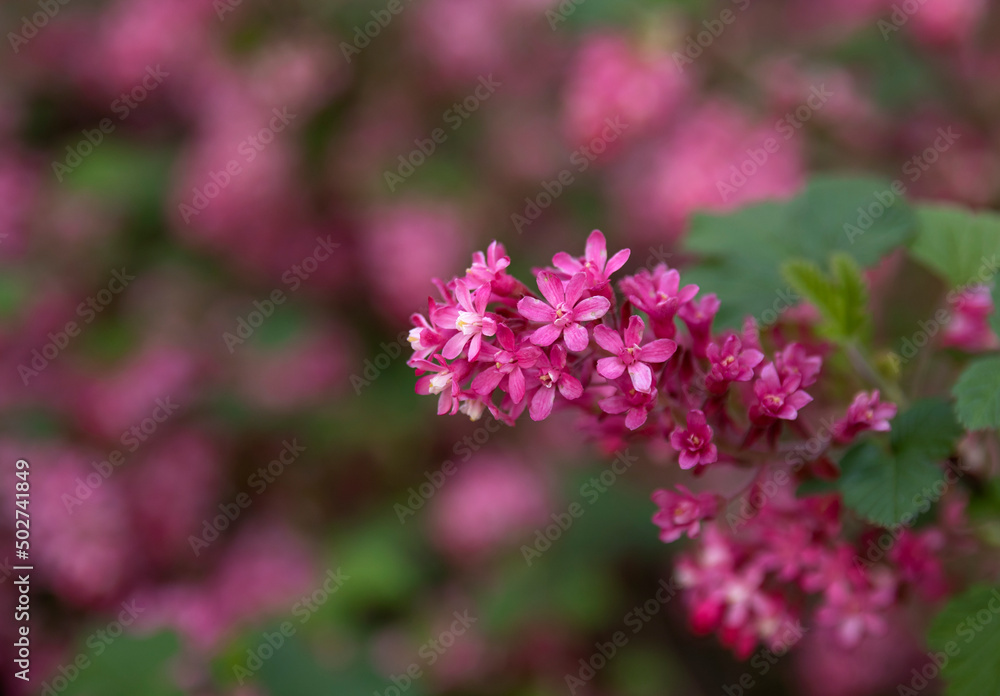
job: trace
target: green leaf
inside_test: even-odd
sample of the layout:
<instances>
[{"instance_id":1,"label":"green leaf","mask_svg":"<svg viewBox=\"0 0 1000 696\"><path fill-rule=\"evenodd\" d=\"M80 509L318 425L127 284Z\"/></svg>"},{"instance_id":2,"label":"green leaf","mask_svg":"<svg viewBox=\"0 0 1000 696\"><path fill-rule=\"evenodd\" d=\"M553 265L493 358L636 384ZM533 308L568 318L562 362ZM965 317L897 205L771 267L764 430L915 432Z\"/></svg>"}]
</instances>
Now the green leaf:
<instances>
[{"instance_id":1,"label":"green leaf","mask_svg":"<svg viewBox=\"0 0 1000 696\"><path fill-rule=\"evenodd\" d=\"M842 475L839 484L845 504L860 516L874 523L888 527L916 515L921 504L934 497L932 488L943 476L937 462L949 455L962 431L955 421L947 402L934 399L919 402L894 420L888 451L869 440L853 446L840 461Z\"/></svg>"},{"instance_id":2,"label":"green leaf","mask_svg":"<svg viewBox=\"0 0 1000 696\"><path fill-rule=\"evenodd\" d=\"M722 302L716 321L723 326L739 326L747 314L759 317L767 310L777 311L798 299L780 276L781 242L779 235L784 220L785 204L768 202L750 206L726 215L697 214L692 218L691 227L685 242L687 249L703 256L701 263L682 273L683 282L698 284L708 292L715 292Z\"/></svg>"},{"instance_id":3,"label":"green leaf","mask_svg":"<svg viewBox=\"0 0 1000 696\"><path fill-rule=\"evenodd\" d=\"M838 289L839 323L838 327L842 335L847 338L860 337L868 327L869 315L867 285L857 264L851 256L839 252L832 257L831 264L834 281Z\"/></svg>"},{"instance_id":4,"label":"green leaf","mask_svg":"<svg viewBox=\"0 0 1000 696\"><path fill-rule=\"evenodd\" d=\"M89 666L80 670L80 676L63 692L65 696L134 696L139 693L148 696L182 696L182 690L176 686L173 676L174 666L172 662L179 649L179 641L173 634L163 633L150 637L139 638L127 635L122 635L110 642L99 643L104 648L100 654L89 644L79 652L88 658Z\"/></svg>"},{"instance_id":5,"label":"green leaf","mask_svg":"<svg viewBox=\"0 0 1000 696\"><path fill-rule=\"evenodd\" d=\"M781 270L786 261L797 259L825 267L838 252L847 255L861 267L871 266L891 250L909 242L915 232L916 219L906 200L896 197L881 215L873 217L867 212L880 202L876 195L892 195L887 182L876 179L818 177L796 198L788 202L768 202L756 204L726 215L700 214L693 216L685 243L686 249L702 257L699 265L683 274L685 282L695 283L717 294L722 303L717 320L721 326L738 326L748 314L767 324L773 322L779 312L801 299L783 278Z\"/></svg>"},{"instance_id":6,"label":"green leaf","mask_svg":"<svg viewBox=\"0 0 1000 696\"><path fill-rule=\"evenodd\" d=\"M831 259L831 277L826 276L816 264L807 261L793 260L786 263L782 270L784 276L793 289L818 309L825 321L821 328L826 335L835 340L845 342L861 337L868 327L868 299L867 286L855 261L845 253L838 252Z\"/></svg>"},{"instance_id":7,"label":"green leaf","mask_svg":"<svg viewBox=\"0 0 1000 696\"><path fill-rule=\"evenodd\" d=\"M855 178L817 177L812 180L803 193L789 203L788 218L784 232L785 241L795 246L800 251L797 255L824 264L833 253L839 251L849 254L863 267L872 266L890 251L910 241L916 232L917 220L910 205L891 191L889 182L875 178ZM880 203L879 196L890 204Z\"/></svg>"},{"instance_id":8,"label":"green leaf","mask_svg":"<svg viewBox=\"0 0 1000 696\"><path fill-rule=\"evenodd\" d=\"M933 463L915 453L899 456L885 452L872 442L864 442L850 449L841 460L842 476L840 482L840 488L846 505L860 516L876 524L887 527L897 524L908 515L914 515L916 506L914 499L930 488L941 476L940 470Z\"/></svg>"},{"instance_id":9,"label":"green leaf","mask_svg":"<svg viewBox=\"0 0 1000 696\"><path fill-rule=\"evenodd\" d=\"M316 656L306 641L297 635L289 639L281 648L274 651L272 657L262 662L260 669L250 678L261 682L267 692L284 696L340 696L351 694L381 693L393 685L389 679L379 676L364 659L343 658L344 650L331 645L326 656ZM424 696L426 684L418 678L410 686L407 696ZM424 668L424 664L414 652L413 661Z\"/></svg>"},{"instance_id":10,"label":"green leaf","mask_svg":"<svg viewBox=\"0 0 1000 696\"><path fill-rule=\"evenodd\" d=\"M994 429L1000 427L1000 357L993 356L974 361L962 374L953 388L953 394L956 399L955 411L960 422L969 430Z\"/></svg>"},{"instance_id":11,"label":"green leaf","mask_svg":"<svg viewBox=\"0 0 1000 696\"><path fill-rule=\"evenodd\" d=\"M935 653L944 653L948 660L942 669L941 674L948 684L946 695L951 696L1000 696L1000 642L1000 588L979 585L952 599L933 621L928 634L928 645Z\"/></svg>"},{"instance_id":12,"label":"green leaf","mask_svg":"<svg viewBox=\"0 0 1000 696\"><path fill-rule=\"evenodd\" d=\"M917 215L919 221L917 238L911 248L912 255L922 263L939 274L953 287L962 287L972 284L988 283L995 275L1000 254L1000 215L988 212L977 213L950 205L926 205L918 208Z\"/></svg>"},{"instance_id":13,"label":"green leaf","mask_svg":"<svg viewBox=\"0 0 1000 696\"><path fill-rule=\"evenodd\" d=\"M833 319L837 313L837 288L817 265L811 262L794 259L783 266L782 273L792 287L819 310L826 317Z\"/></svg>"},{"instance_id":14,"label":"green leaf","mask_svg":"<svg viewBox=\"0 0 1000 696\"><path fill-rule=\"evenodd\" d=\"M824 479L809 479L798 486L795 493L796 498L801 498L824 495L830 493L834 493L838 491L838 482Z\"/></svg>"},{"instance_id":15,"label":"green leaf","mask_svg":"<svg viewBox=\"0 0 1000 696\"><path fill-rule=\"evenodd\" d=\"M940 399L927 399L916 402L904 413L893 420L890 443L893 452L902 453L908 450L914 450L933 460L940 460L949 456L954 449L956 441L963 435L962 429L956 422L951 408L948 403Z\"/></svg>"}]
</instances>

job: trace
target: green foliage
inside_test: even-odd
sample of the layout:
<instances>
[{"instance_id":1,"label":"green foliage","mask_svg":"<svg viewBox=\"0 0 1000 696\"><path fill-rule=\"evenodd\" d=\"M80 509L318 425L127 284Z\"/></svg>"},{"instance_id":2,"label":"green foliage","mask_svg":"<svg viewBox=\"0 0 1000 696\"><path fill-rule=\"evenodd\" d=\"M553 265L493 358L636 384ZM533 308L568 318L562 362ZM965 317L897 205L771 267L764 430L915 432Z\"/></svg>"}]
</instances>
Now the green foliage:
<instances>
[{"instance_id":1,"label":"green foliage","mask_svg":"<svg viewBox=\"0 0 1000 696\"><path fill-rule=\"evenodd\" d=\"M972 588L951 600L945 608L935 617L928 634L928 645L935 653L944 653L948 660L941 672L948 684L946 695L951 696L1000 696L1000 638L1000 588L979 585Z\"/></svg>"},{"instance_id":2,"label":"green foliage","mask_svg":"<svg viewBox=\"0 0 1000 696\"><path fill-rule=\"evenodd\" d=\"M917 208L918 228L917 237L911 248L912 255L922 263L937 273L953 287L962 287L989 281L993 277L1000 254L1000 215L986 212L978 213L948 205L924 205Z\"/></svg>"},{"instance_id":3,"label":"green foliage","mask_svg":"<svg viewBox=\"0 0 1000 696\"><path fill-rule=\"evenodd\" d=\"M850 449L841 460L842 475L839 485L845 504L861 517L883 526L891 526L917 514L919 506L930 498L931 488L942 476L937 462L950 454L963 431L955 421L950 406L944 401L932 399L917 403L894 420L887 451L871 440L861 442Z\"/></svg>"},{"instance_id":4,"label":"green foliage","mask_svg":"<svg viewBox=\"0 0 1000 696\"><path fill-rule=\"evenodd\" d=\"M697 267L685 272L684 278L716 293L722 302L718 322L725 326L737 326L748 313L767 323L773 320L772 314L801 299L783 278L781 268L792 259L825 266L835 254L850 257L858 267L870 267L890 251L909 242L915 232L916 218L906 201L898 198L876 219L861 214L877 201L875 193L888 191L889 184L879 179L816 177L799 197L787 202L764 202L724 215L699 214L693 217L686 241L686 249L702 257ZM843 261L833 269L835 278L846 278L851 269ZM849 292L857 293L858 285L851 281Z\"/></svg>"},{"instance_id":5,"label":"green foliage","mask_svg":"<svg viewBox=\"0 0 1000 696\"><path fill-rule=\"evenodd\" d=\"M102 647L103 651L90 645L81 646L80 654L85 655L90 662L89 667L80 670L80 676L63 692L65 696L134 696L139 693L148 696L182 696L183 692L175 685L173 660L178 652L179 642L175 634L161 633L153 636L139 638L124 634L110 642L99 640L94 644Z\"/></svg>"},{"instance_id":6,"label":"green foliage","mask_svg":"<svg viewBox=\"0 0 1000 696\"><path fill-rule=\"evenodd\" d=\"M955 411L960 422L969 430L995 429L1000 427L1000 357L993 356L976 360L965 370L953 388L953 394L956 399Z\"/></svg>"},{"instance_id":7,"label":"green foliage","mask_svg":"<svg viewBox=\"0 0 1000 696\"><path fill-rule=\"evenodd\" d=\"M253 677L259 680L267 692L284 696L342 696L346 694L365 694L381 692L391 685L391 681L380 678L370 666L359 660L344 665L342 650L331 649L330 655L321 658L309 650L310 646L298 636L293 636L264 663ZM427 692L418 678L407 692L409 696L421 696ZM417 663L418 657L414 653L413 660Z\"/></svg>"},{"instance_id":8,"label":"green foliage","mask_svg":"<svg viewBox=\"0 0 1000 696\"><path fill-rule=\"evenodd\" d=\"M784 276L793 289L817 308L825 321L821 328L826 335L839 342L849 342L862 337L868 328L868 296L867 287L855 260L843 253L836 253L831 260L831 276L825 275L816 264L807 261L793 260L786 263L782 270Z\"/></svg>"}]
</instances>

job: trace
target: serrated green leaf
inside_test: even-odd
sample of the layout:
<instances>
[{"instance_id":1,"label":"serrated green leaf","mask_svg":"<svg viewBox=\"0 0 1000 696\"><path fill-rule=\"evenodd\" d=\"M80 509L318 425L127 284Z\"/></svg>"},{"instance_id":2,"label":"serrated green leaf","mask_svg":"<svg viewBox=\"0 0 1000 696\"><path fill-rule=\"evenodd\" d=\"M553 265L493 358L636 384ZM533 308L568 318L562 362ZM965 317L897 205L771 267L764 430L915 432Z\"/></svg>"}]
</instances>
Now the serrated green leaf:
<instances>
[{"instance_id":1,"label":"serrated green leaf","mask_svg":"<svg viewBox=\"0 0 1000 696\"><path fill-rule=\"evenodd\" d=\"M831 268L834 282L837 288L837 293L839 312L839 330L845 338L853 338L861 336L868 327L869 314L868 305L868 289L859 267L852 257L843 253L836 253L831 260Z\"/></svg>"},{"instance_id":2,"label":"serrated green leaf","mask_svg":"<svg viewBox=\"0 0 1000 696\"><path fill-rule=\"evenodd\" d=\"M947 681L947 696L1000 696L1000 662L997 658L1000 653L1000 588L979 585L952 599L933 621L928 634L928 645L935 653L944 653L948 660L941 670L942 677Z\"/></svg>"},{"instance_id":3,"label":"serrated green leaf","mask_svg":"<svg viewBox=\"0 0 1000 696\"><path fill-rule=\"evenodd\" d=\"M989 212L977 213L950 205L925 205L917 208L918 230L917 236L911 248L912 255L922 263L939 274L952 286L963 286L989 282L995 275L1000 255L1000 215Z\"/></svg>"},{"instance_id":4,"label":"serrated green leaf","mask_svg":"<svg viewBox=\"0 0 1000 696\"><path fill-rule=\"evenodd\" d=\"M822 314L831 319L837 315L837 289L820 268L815 263L794 259L785 264L782 269L782 274L792 287L819 310Z\"/></svg>"},{"instance_id":5,"label":"serrated green leaf","mask_svg":"<svg viewBox=\"0 0 1000 696\"><path fill-rule=\"evenodd\" d=\"M956 441L964 433L956 421L950 405L942 399L927 399L916 402L906 411L893 420L890 443L893 452L901 453L907 450L913 450L924 454L928 459L939 460L949 456L954 449Z\"/></svg>"},{"instance_id":6,"label":"serrated green leaf","mask_svg":"<svg viewBox=\"0 0 1000 696\"><path fill-rule=\"evenodd\" d=\"M824 322L821 328L826 335L837 341L849 341L862 337L868 325L868 296L866 284L856 263L849 255L839 252L831 258L831 276L827 276L817 265L811 262L797 259L785 263L782 269L783 275L793 289L812 304L822 315Z\"/></svg>"},{"instance_id":7,"label":"serrated green leaf","mask_svg":"<svg viewBox=\"0 0 1000 696\"><path fill-rule=\"evenodd\" d=\"M1000 357L996 356L977 360L970 364L959 378L952 391L956 399L955 412L960 422L969 430L979 430L993 428L1000 428Z\"/></svg>"},{"instance_id":8,"label":"serrated green leaf","mask_svg":"<svg viewBox=\"0 0 1000 696\"><path fill-rule=\"evenodd\" d=\"M918 403L894 420L889 451L884 450L872 441L866 441L852 447L840 461L842 474L839 485L845 504L860 516L882 526L890 526L898 523L908 516L915 516L921 504L932 496L932 488L942 477L942 471L937 462L951 453L962 430L955 422L948 404L939 400L925 400Z\"/></svg>"},{"instance_id":9,"label":"serrated green leaf","mask_svg":"<svg viewBox=\"0 0 1000 696\"><path fill-rule=\"evenodd\" d=\"M900 455L885 452L872 442L865 442L850 449L841 460L842 477L839 485L845 504L860 516L874 523L887 527L898 523L908 515L915 515L918 501L914 499L929 490L941 477L941 471L933 462L913 451Z\"/></svg>"},{"instance_id":10,"label":"serrated green leaf","mask_svg":"<svg viewBox=\"0 0 1000 696\"><path fill-rule=\"evenodd\" d=\"M722 303L717 320L723 326L738 326L748 314L766 323L773 321L777 313L798 301L799 296L782 277L781 268L788 260L797 259L825 266L834 254L846 253L861 267L871 266L891 250L909 242L915 232L916 219L906 200L898 198L877 218L860 220L863 212L879 201L874 194L889 190L889 182L873 179L817 177L798 198L783 203L769 202L753 205L726 215L700 214L693 216L685 242L686 249L703 257L697 266L684 274L684 281L695 283L717 294Z\"/></svg>"}]
</instances>

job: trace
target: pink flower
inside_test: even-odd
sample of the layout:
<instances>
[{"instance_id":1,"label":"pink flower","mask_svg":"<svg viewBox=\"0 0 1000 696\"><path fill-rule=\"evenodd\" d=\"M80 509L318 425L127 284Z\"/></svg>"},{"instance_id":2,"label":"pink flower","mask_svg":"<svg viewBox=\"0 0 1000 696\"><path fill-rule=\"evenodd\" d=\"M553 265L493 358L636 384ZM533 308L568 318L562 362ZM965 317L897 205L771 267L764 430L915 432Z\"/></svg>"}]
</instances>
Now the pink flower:
<instances>
[{"instance_id":1,"label":"pink flower","mask_svg":"<svg viewBox=\"0 0 1000 696\"><path fill-rule=\"evenodd\" d=\"M994 306L990 289L985 286L977 286L963 292L957 297L954 314L945 328L942 340L944 346L957 348L969 352L977 352L994 349L1000 347L1000 341L989 325L989 317L993 314Z\"/></svg>"},{"instance_id":2,"label":"pink flower","mask_svg":"<svg viewBox=\"0 0 1000 696\"><path fill-rule=\"evenodd\" d=\"M504 246L494 240L490 245L485 255L481 251L474 252L472 256L473 260L471 267L467 270L466 277L478 284L492 284L494 290L497 294L506 295L518 282L505 272L510 263L510 259L506 254Z\"/></svg>"},{"instance_id":3,"label":"pink flower","mask_svg":"<svg viewBox=\"0 0 1000 696\"><path fill-rule=\"evenodd\" d=\"M816 378L820 371L822 363L822 358L818 356L808 356L804 347L797 343L791 343L775 356L774 363L778 375L783 382L790 377L795 376L801 377L800 387L805 388L810 386L816 382Z\"/></svg>"},{"instance_id":4,"label":"pink flower","mask_svg":"<svg viewBox=\"0 0 1000 696\"><path fill-rule=\"evenodd\" d=\"M834 435L838 442L850 442L858 433L868 430L884 432L890 430L889 420L897 414L897 406L891 402L880 403L880 392L876 390L870 394L863 392L858 393L848 408L846 416L833 426Z\"/></svg>"},{"instance_id":5,"label":"pink flower","mask_svg":"<svg viewBox=\"0 0 1000 696\"><path fill-rule=\"evenodd\" d=\"M715 343L710 344L706 349L706 353L711 365L710 371L706 378L706 386L712 393L719 394L724 393L730 382L743 382L750 381L753 377L755 367L764 359L764 355L761 351L751 348L742 351L742 342L737 335L729 335L721 348Z\"/></svg>"},{"instance_id":6,"label":"pink flower","mask_svg":"<svg viewBox=\"0 0 1000 696\"><path fill-rule=\"evenodd\" d=\"M687 419L687 429L675 428L670 437L670 444L679 454L679 461L681 469L690 469L698 465L705 465L717 461L717 448L711 441L713 434L712 428L707 425L705 415L701 410L694 409L689 411Z\"/></svg>"},{"instance_id":7,"label":"pink flower","mask_svg":"<svg viewBox=\"0 0 1000 696\"><path fill-rule=\"evenodd\" d=\"M506 325L500 324L497 329L497 337L500 348L488 344L484 345L480 356L481 360L495 363L476 376L471 385L472 390L483 396L489 395L500 383L503 378L507 377L507 390L515 404L519 403L525 396L525 378L522 368L532 368L543 356L542 350L535 346L523 343L516 347L514 334Z\"/></svg>"},{"instance_id":8,"label":"pink flower","mask_svg":"<svg viewBox=\"0 0 1000 696\"><path fill-rule=\"evenodd\" d=\"M759 378L754 384L754 391L758 399L759 403L751 407L750 416L755 423L771 418L793 420L797 418L798 411L813 400L807 393L798 389L801 383L801 377L797 375L790 375L783 380L779 379L774 363L768 363L763 369Z\"/></svg>"},{"instance_id":9,"label":"pink flower","mask_svg":"<svg viewBox=\"0 0 1000 696\"><path fill-rule=\"evenodd\" d=\"M695 538L699 535L702 521L711 518L716 514L718 505L716 497L711 494L694 495L684 486L676 485L677 492L660 489L653 492L652 500L660 509L653 515L652 520L661 530L659 537L664 543L672 543L686 533L689 538Z\"/></svg>"},{"instance_id":10,"label":"pink flower","mask_svg":"<svg viewBox=\"0 0 1000 696\"><path fill-rule=\"evenodd\" d=\"M546 324L531 334L530 341L538 346L549 346L562 335L568 349L577 352L585 350L590 342L588 332L579 322L596 320L604 315L610 307L610 301L604 297L596 296L581 300L587 280L585 273L578 273L571 278L564 288L562 282L551 272L543 271L537 276L538 287L549 304L532 297L524 297L518 303L517 307L520 314L530 320Z\"/></svg>"},{"instance_id":11,"label":"pink flower","mask_svg":"<svg viewBox=\"0 0 1000 696\"><path fill-rule=\"evenodd\" d=\"M603 325L596 326L594 330L595 339L600 346L613 354L613 357L603 358L597 361L597 370L600 375L610 380L618 379L627 369L634 388L640 392L648 393L652 387L652 372L648 363L661 363L666 361L676 352L677 346L674 341L667 339L656 340L644 346L640 345L646 325L638 315L632 315L624 334L624 339L615 331Z\"/></svg>"},{"instance_id":12,"label":"pink flower","mask_svg":"<svg viewBox=\"0 0 1000 696\"><path fill-rule=\"evenodd\" d=\"M552 346L548 360L543 355L538 378L541 384L532 398L529 409L529 414L532 420L537 421L543 420L549 416L553 407L555 395L554 386L558 388L561 395L568 400L574 400L580 397L584 391L580 382L566 370L567 360L567 353L564 347L560 345Z\"/></svg>"},{"instance_id":13,"label":"pink flower","mask_svg":"<svg viewBox=\"0 0 1000 696\"><path fill-rule=\"evenodd\" d=\"M442 347L447 339L422 315L414 312L411 316L411 323L416 327L409 331L408 340L414 352L410 359L426 359ZM435 306L432 299L429 304L432 311Z\"/></svg>"},{"instance_id":14,"label":"pink flower","mask_svg":"<svg viewBox=\"0 0 1000 696\"><path fill-rule=\"evenodd\" d=\"M473 295L468 285L461 280L455 283L454 295L459 307L449 307L442 309L434 320L458 331L456 335L452 336L445 345L442 355L449 360L457 358L468 343L468 357L471 362L477 359L482 343L482 337L495 335L497 327L496 317L485 312L492 293L492 287L488 284L480 286Z\"/></svg>"},{"instance_id":15,"label":"pink flower","mask_svg":"<svg viewBox=\"0 0 1000 696\"><path fill-rule=\"evenodd\" d=\"M614 396L603 399L599 402L599 406L604 413L615 415L627 413L625 423L630 430L636 430L646 422L649 413L657 404L657 392L655 388L650 392L641 392L636 390L631 382L622 378L617 383L622 392Z\"/></svg>"},{"instance_id":16,"label":"pink flower","mask_svg":"<svg viewBox=\"0 0 1000 696\"><path fill-rule=\"evenodd\" d=\"M439 394L438 415L442 415L446 413L453 415L458 411L459 405L456 399L461 393L461 384L468 376L471 369L469 363L462 358L448 365L440 355L434 357L439 364L424 360L414 360L414 367L419 370L433 372L418 379L415 388L416 393L421 395L434 394Z\"/></svg>"},{"instance_id":17,"label":"pink flower","mask_svg":"<svg viewBox=\"0 0 1000 696\"><path fill-rule=\"evenodd\" d=\"M716 294L712 293L702 297L700 301L692 300L681 306L678 314L685 323L692 338L693 344L693 351L697 357L705 357L705 351L711 339L711 329L713 321L721 305Z\"/></svg>"},{"instance_id":18,"label":"pink flower","mask_svg":"<svg viewBox=\"0 0 1000 696\"><path fill-rule=\"evenodd\" d=\"M668 268L665 264L658 264L651 273L643 268L633 276L624 278L621 283L621 288L635 306L649 315L655 336L663 338L672 338L676 331L673 321L676 314L682 305L690 301L699 292L699 286L690 284L680 288L680 276L677 270Z\"/></svg>"},{"instance_id":19,"label":"pink flower","mask_svg":"<svg viewBox=\"0 0 1000 696\"><path fill-rule=\"evenodd\" d=\"M588 288L595 288L600 287L608 283L611 275L626 263L630 255L630 249L619 250L609 261L607 253L606 240L603 234L598 230L594 230L588 238L585 251L585 257L581 258L572 257L567 252L560 252L554 255L552 260L554 266L571 277L579 272L586 274Z\"/></svg>"}]
</instances>

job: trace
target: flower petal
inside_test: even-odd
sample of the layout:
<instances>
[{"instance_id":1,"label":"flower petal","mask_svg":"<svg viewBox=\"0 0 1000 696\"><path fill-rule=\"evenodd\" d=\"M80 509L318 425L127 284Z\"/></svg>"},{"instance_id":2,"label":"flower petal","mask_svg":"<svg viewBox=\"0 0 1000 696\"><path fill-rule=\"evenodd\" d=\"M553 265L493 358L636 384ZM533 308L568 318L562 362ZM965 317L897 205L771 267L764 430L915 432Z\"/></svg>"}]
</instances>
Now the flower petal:
<instances>
[{"instance_id":1,"label":"flower petal","mask_svg":"<svg viewBox=\"0 0 1000 696\"><path fill-rule=\"evenodd\" d=\"M473 362L479 355L482 343L482 332L473 333L468 348L468 359Z\"/></svg>"},{"instance_id":2,"label":"flower petal","mask_svg":"<svg viewBox=\"0 0 1000 696\"><path fill-rule=\"evenodd\" d=\"M629 319L629 321L624 333L624 344L629 347L640 344L645 330L645 325L641 317L637 315L632 315Z\"/></svg>"},{"instance_id":3,"label":"flower petal","mask_svg":"<svg viewBox=\"0 0 1000 696\"><path fill-rule=\"evenodd\" d=\"M518 303L517 308L519 313L526 318L532 321L551 323L556 317L556 312L552 307L538 299L529 297L524 297Z\"/></svg>"},{"instance_id":4,"label":"flower petal","mask_svg":"<svg viewBox=\"0 0 1000 696\"><path fill-rule=\"evenodd\" d=\"M548 324L538 329L531 335L530 340L533 344L541 346L546 346L550 345L558 339L562 332L561 328L557 327L553 324Z\"/></svg>"},{"instance_id":5,"label":"flower petal","mask_svg":"<svg viewBox=\"0 0 1000 696\"><path fill-rule=\"evenodd\" d=\"M554 274L548 271L542 271L538 276L536 280L540 291L550 305L555 306L563 302L565 298L565 294L562 283Z\"/></svg>"},{"instance_id":6,"label":"flower petal","mask_svg":"<svg viewBox=\"0 0 1000 696\"><path fill-rule=\"evenodd\" d=\"M555 389L542 387L536 391L531 400L529 407L529 414L532 420L537 421L545 420L551 413L555 396Z\"/></svg>"},{"instance_id":7,"label":"flower petal","mask_svg":"<svg viewBox=\"0 0 1000 696\"><path fill-rule=\"evenodd\" d=\"M610 277L614 272L618 270L626 263L630 256L630 249L623 249L618 252L608 261L604 271L605 277Z\"/></svg>"},{"instance_id":8,"label":"flower petal","mask_svg":"<svg viewBox=\"0 0 1000 696\"><path fill-rule=\"evenodd\" d=\"M496 367L491 366L476 376L471 385L472 390L477 393L484 396L489 395L497 386L504 376Z\"/></svg>"},{"instance_id":9,"label":"flower petal","mask_svg":"<svg viewBox=\"0 0 1000 696\"><path fill-rule=\"evenodd\" d=\"M624 395L618 395L601 400L599 403L601 410L606 413L614 415L623 413L629 409L630 405L629 401Z\"/></svg>"},{"instance_id":10,"label":"flower petal","mask_svg":"<svg viewBox=\"0 0 1000 696\"><path fill-rule=\"evenodd\" d=\"M658 339L642 347L638 354L638 360L649 363L659 363L667 360L675 354L678 345L673 341L669 339Z\"/></svg>"},{"instance_id":11,"label":"flower petal","mask_svg":"<svg viewBox=\"0 0 1000 696\"><path fill-rule=\"evenodd\" d=\"M563 374L560 378L557 385L562 396L568 400L574 400L580 397L583 393L583 388L581 383L574 377L568 374Z\"/></svg>"},{"instance_id":12,"label":"flower petal","mask_svg":"<svg viewBox=\"0 0 1000 696\"><path fill-rule=\"evenodd\" d=\"M508 379L508 392L515 403L519 403L523 400L525 393L525 380L523 372L519 367L515 367L511 372Z\"/></svg>"},{"instance_id":13,"label":"flower petal","mask_svg":"<svg viewBox=\"0 0 1000 696\"><path fill-rule=\"evenodd\" d=\"M471 334L456 333L445 345L442 354L444 358L450 360L456 358L462 351L473 335Z\"/></svg>"},{"instance_id":14,"label":"flower petal","mask_svg":"<svg viewBox=\"0 0 1000 696\"><path fill-rule=\"evenodd\" d=\"M594 337L599 346L608 351L616 355L623 351L625 347L621 337L618 332L604 325L599 325L594 327Z\"/></svg>"},{"instance_id":15,"label":"flower petal","mask_svg":"<svg viewBox=\"0 0 1000 696\"><path fill-rule=\"evenodd\" d=\"M633 385L637 391L644 393L650 393L652 386L652 371L646 363L640 362L635 362L628 366L628 371L632 381Z\"/></svg>"},{"instance_id":16,"label":"flower petal","mask_svg":"<svg viewBox=\"0 0 1000 696\"><path fill-rule=\"evenodd\" d=\"M607 252L606 239L602 232L594 229L588 237L586 244L585 257L589 261L598 267L598 270L603 271L607 261Z\"/></svg>"},{"instance_id":17,"label":"flower petal","mask_svg":"<svg viewBox=\"0 0 1000 696\"><path fill-rule=\"evenodd\" d=\"M583 300L575 305L573 312L574 320L579 322L595 320L605 315L611 306L610 300L602 296L595 296Z\"/></svg>"},{"instance_id":18,"label":"flower petal","mask_svg":"<svg viewBox=\"0 0 1000 696\"><path fill-rule=\"evenodd\" d=\"M566 346L570 351L579 352L586 350L589 344L589 335L586 328L577 323L572 323L563 328L563 336Z\"/></svg>"},{"instance_id":19,"label":"flower petal","mask_svg":"<svg viewBox=\"0 0 1000 696\"><path fill-rule=\"evenodd\" d=\"M583 267L579 260L571 256L565 252L559 252L552 257L554 266L565 273L571 276L581 271Z\"/></svg>"},{"instance_id":20,"label":"flower petal","mask_svg":"<svg viewBox=\"0 0 1000 696\"><path fill-rule=\"evenodd\" d=\"M597 360L597 373L609 380L616 379L624 373L625 369L624 363L618 357L608 357Z\"/></svg>"},{"instance_id":21,"label":"flower petal","mask_svg":"<svg viewBox=\"0 0 1000 696\"><path fill-rule=\"evenodd\" d=\"M490 283L486 283L476 290L473 302L473 306L476 313L481 315L484 314L492 293L492 287Z\"/></svg>"},{"instance_id":22,"label":"flower petal","mask_svg":"<svg viewBox=\"0 0 1000 696\"><path fill-rule=\"evenodd\" d=\"M577 273L571 277L566 287L565 293L565 300L568 306L574 307L580 299L587 286L587 275L583 273Z\"/></svg>"},{"instance_id":23,"label":"flower petal","mask_svg":"<svg viewBox=\"0 0 1000 696\"><path fill-rule=\"evenodd\" d=\"M646 422L648 415L647 411L643 408L636 407L629 410L625 423L630 430L635 430L642 426Z\"/></svg>"}]
</instances>

